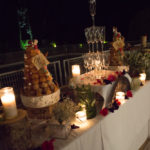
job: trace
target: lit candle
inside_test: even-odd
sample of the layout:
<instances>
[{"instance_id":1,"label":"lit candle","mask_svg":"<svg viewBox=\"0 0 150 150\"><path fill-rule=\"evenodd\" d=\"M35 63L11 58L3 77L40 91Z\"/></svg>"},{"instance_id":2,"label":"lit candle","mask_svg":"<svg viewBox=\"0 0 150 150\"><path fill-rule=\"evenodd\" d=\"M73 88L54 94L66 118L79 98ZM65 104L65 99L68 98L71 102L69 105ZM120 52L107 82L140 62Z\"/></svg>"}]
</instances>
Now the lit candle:
<instances>
[{"instance_id":1,"label":"lit candle","mask_svg":"<svg viewBox=\"0 0 150 150\"><path fill-rule=\"evenodd\" d=\"M145 83L146 77L146 73L141 73L139 79L140 79L142 84L144 85Z\"/></svg>"},{"instance_id":2,"label":"lit candle","mask_svg":"<svg viewBox=\"0 0 150 150\"><path fill-rule=\"evenodd\" d=\"M80 75L80 66L78 65L72 65L72 73L73 77L76 77Z\"/></svg>"},{"instance_id":3,"label":"lit candle","mask_svg":"<svg viewBox=\"0 0 150 150\"><path fill-rule=\"evenodd\" d=\"M76 118L81 121L83 122L87 120L86 113L86 111L78 111L76 114Z\"/></svg>"},{"instance_id":4,"label":"lit candle","mask_svg":"<svg viewBox=\"0 0 150 150\"><path fill-rule=\"evenodd\" d=\"M4 117L7 119L11 119L17 116L17 110L15 98L14 92L12 87L7 87L0 89L0 93L2 105L3 105L4 113Z\"/></svg>"},{"instance_id":5,"label":"lit candle","mask_svg":"<svg viewBox=\"0 0 150 150\"><path fill-rule=\"evenodd\" d=\"M121 103L122 104L126 103L125 102L125 93L123 92L116 92L116 99L118 99Z\"/></svg>"}]
</instances>

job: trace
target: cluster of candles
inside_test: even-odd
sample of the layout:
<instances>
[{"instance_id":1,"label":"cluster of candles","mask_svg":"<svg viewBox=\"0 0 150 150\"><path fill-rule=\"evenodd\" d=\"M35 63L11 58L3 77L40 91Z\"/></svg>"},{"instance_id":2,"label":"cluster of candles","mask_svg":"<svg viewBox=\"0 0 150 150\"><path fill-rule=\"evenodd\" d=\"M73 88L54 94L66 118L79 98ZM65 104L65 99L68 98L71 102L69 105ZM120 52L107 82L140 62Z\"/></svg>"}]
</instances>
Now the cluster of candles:
<instances>
[{"instance_id":1,"label":"cluster of candles","mask_svg":"<svg viewBox=\"0 0 150 150\"><path fill-rule=\"evenodd\" d=\"M4 114L5 119L11 119L15 118L18 114L17 108L16 105L15 97L14 92L12 87L6 87L1 89L0 88L0 93L1 101L3 106Z\"/></svg>"}]
</instances>

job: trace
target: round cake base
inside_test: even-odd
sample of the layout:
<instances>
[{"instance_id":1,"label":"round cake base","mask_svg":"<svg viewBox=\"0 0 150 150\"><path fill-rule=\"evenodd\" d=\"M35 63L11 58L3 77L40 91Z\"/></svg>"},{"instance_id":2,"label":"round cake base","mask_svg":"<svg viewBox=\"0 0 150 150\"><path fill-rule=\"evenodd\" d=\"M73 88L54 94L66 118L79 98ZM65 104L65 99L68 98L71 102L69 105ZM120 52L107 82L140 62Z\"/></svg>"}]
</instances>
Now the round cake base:
<instances>
[{"instance_id":1,"label":"round cake base","mask_svg":"<svg viewBox=\"0 0 150 150\"><path fill-rule=\"evenodd\" d=\"M41 108L48 107L56 103L60 100L60 89L59 89L53 93L48 95L38 96L27 96L21 95L21 99L24 106L30 108Z\"/></svg>"},{"instance_id":2,"label":"round cake base","mask_svg":"<svg viewBox=\"0 0 150 150\"><path fill-rule=\"evenodd\" d=\"M26 109L28 113L28 117L32 119L47 119L51 118L52 114L52 111L53 105L57 103L60 99L60 89L59 89L53 93L49 95L40 96L36 97L32 97L21 95L21 100Z\"/></svg>"}]
</instances>

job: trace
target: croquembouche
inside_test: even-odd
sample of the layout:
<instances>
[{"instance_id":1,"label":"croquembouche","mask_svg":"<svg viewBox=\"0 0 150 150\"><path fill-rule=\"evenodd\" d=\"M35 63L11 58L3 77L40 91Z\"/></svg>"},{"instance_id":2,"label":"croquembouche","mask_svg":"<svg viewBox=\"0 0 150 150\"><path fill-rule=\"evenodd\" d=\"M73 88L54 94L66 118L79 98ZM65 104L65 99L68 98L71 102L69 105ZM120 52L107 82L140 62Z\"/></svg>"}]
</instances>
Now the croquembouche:
<instances>
[{"instance_id":1,"label":"croquembouche","mask_svg":"<svg viewBox=\"0 0 150 150\"><path fill-rule=\"evenodd\" d=\"M122 34L116 30L118 29L115 27L113 27L113 38L112 47L110 51L110 66L122 66L123 64L124 51L123 49L125 45L124 41L124 37L120 35Z\"/></svg>"},{"instance_id":2,"label":"croquembouche","mask_svg":"<svg viewBox=\"0 0 150 150\"><path fill-rule=\"evenodd\" d=\"M24 56L24 78L23 76L24 81L23 94L25 96L39 96L51 94L55 92L58 88L58 84L57 86L53 81L53 79L51 73L48 71L47 66L50 62L48 61L46 57L38 48L37 43L38 45L38 40L33 40L35 41L29 41Z\"/></svg>"}]
</instances>

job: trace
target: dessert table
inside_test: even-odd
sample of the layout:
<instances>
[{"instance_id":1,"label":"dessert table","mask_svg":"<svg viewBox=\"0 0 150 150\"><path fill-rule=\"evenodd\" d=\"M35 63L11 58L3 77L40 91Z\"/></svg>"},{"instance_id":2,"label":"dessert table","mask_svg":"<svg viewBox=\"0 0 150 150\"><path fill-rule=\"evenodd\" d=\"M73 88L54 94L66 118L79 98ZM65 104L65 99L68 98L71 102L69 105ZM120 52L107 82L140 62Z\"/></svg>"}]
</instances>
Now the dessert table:
<instances>
[{"instance_id":1,"label":"dessert table","mask_svg":"<svg viewBox=\"0 0 150 150\"><path fill-rule=\"evenodd\" d=\"M138 90L134 92L133 93L133 97L128 100L127 101L127 102L120 106L118 110L117 110L113 113L109 113L107 116L103 117L101 115L97 115L94 119L91 119L86 122L81 124L79 129L76 129L72 131L68 139L66 140L56 140L54 143L55 150L92 150L90 149L97 150L136 150L140 148L140 147L148 137L148 130L149 132L148 124L150 117L150 108L149 110L150 102L149 98L150 96L150 91L149 93L150 86L150 82L146 82L146 84Z\"/></svg>"}]
</instances>

